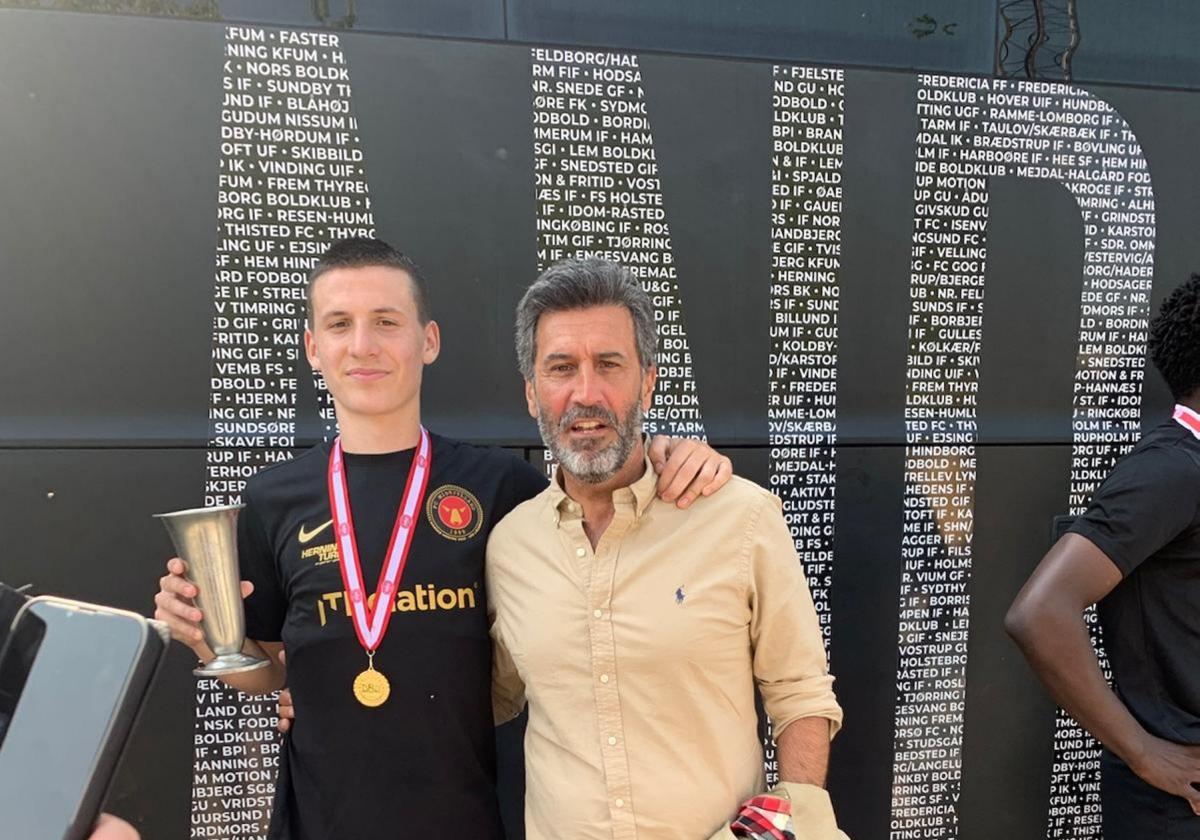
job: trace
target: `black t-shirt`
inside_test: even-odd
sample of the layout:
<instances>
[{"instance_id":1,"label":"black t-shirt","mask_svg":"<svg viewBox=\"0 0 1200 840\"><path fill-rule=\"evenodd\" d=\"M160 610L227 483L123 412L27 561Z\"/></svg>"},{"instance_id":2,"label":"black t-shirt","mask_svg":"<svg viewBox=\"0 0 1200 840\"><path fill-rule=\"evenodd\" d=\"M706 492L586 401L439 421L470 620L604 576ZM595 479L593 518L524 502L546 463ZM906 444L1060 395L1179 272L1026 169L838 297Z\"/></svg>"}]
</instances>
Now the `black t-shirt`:
<instances>
[{"instance_id":1,"label":"black t-shirt","mask_svg":"<svg viewBox=\"0 0 1200 840\"><path fill-rule=\"evenodd\" d=\"M1120 570L1124 579L1097 605L1117 694L1142 726L1153 735L1178 743L1200 744L1200 477L1200 442L1190 430L1170 419L1147 434L1115 467L1098 489L1088 509L1069 529L1096 544Z\"/></svg>"},{"instance_id":2,"label":"black t-shirt","mask_svg":"<svg viewBox=\"0 0 1200 840\"><path fill-rule=\"evenodd\" d=\"M282 753L270 837L274 840L385 840L426 834L484 838L502 838L495 784L494 737L490 696L491 656L484 579L485 546L492 526L514 507L542 490L547 482L540 472L510 452L467 445L432 435L432 469L390 623L373 661L389 680L392 694L378 709L361 706L352 695L353 678L368 665L350 618L335 544L327 491L328 442L256 475L246 486L238 528L242 575L256 585L246 604L247 638L283 642L296 717ZM365 589L374 593L412 461L413 450L381 455L346 455L345 468Z\"/></svg>"}]
</instances>

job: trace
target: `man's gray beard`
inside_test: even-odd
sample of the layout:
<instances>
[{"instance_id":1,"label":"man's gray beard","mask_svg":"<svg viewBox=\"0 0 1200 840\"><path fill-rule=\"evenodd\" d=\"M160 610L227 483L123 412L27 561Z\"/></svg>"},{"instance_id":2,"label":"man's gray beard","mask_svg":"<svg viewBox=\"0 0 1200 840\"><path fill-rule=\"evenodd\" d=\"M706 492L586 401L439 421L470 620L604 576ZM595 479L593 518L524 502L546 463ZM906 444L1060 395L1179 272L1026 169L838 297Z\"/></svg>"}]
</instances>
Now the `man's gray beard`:
<instances>
[{"instance_id":1,"label":"man's gray beard","mask_svg":"<svg viewBox=\"0 0 1200 840\"><path fill-rule=\"evenodd\" d=\"M574 478L585 483L600 484L610 479L623 467L640 438L643 418L640 402L638 400L620 423L612 412L596 407L573 407L563 414L556 431L540 405L538 412L538 427L544 442L561 467ZM560 434L568 432L571 425L581 419L600 419L617 433L617 439L601 449L596 449L588 442L584 441L584 448L576 450L561 444Z\"/></svg>"}]
</instances>

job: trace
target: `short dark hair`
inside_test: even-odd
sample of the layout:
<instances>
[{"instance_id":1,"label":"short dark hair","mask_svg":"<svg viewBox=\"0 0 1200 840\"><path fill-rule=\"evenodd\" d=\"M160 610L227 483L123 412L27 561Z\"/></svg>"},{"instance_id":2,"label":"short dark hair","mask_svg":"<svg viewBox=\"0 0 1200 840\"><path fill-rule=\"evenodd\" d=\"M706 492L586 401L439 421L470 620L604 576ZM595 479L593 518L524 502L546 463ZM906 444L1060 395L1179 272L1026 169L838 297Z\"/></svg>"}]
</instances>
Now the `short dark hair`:
<instances>
[{"instance_id":1,"label":"short dark hair","mask_svg":"<svg viewBox=\"0 0 1200 840\"><path fill-rule=\"evenodd\" d=\"M1200 387L1200 274L1192 274L1191 278L1175 289L1163 303L1157 316L1151 321L1148 345L1152 361L1168 384L1174 398L1178 400L1192 396Z\"/></svg>"},{"instance_id":2,"label":"short dark hair","mask_svg":"<svg viewBox=\"0 0 1200 840\"><path fill-rule=\"evenodd\" d=\"M349 237L334 242L322 255L309 273L306 300L306 314L309 327L313 326L312 290L315 283L324 274L337 268L356 268L378 266L390 267L402 270L408 274L419 321L423 325L428 323L432 318L427 281L420 269L410 257L382 240L368 237Z\"/></svg>"},{"instance_id":3,"label":"short dark hair","mask_svg":"<svg viewBox=\"0 0 1200 840\"><path fill-rule=\"evenodd\" d=\"M520 372L525 379L533 381L536 355L536 330L539 319L544 313L611 305L622 306L628 310L632 318L639 363L644 372L654 365L658 341L653 303L637 278L626 268L614 262L595 258L565 260L550 267L528 288L517 307L516 314L515 342Z\"/></svg>"}]
</instances>

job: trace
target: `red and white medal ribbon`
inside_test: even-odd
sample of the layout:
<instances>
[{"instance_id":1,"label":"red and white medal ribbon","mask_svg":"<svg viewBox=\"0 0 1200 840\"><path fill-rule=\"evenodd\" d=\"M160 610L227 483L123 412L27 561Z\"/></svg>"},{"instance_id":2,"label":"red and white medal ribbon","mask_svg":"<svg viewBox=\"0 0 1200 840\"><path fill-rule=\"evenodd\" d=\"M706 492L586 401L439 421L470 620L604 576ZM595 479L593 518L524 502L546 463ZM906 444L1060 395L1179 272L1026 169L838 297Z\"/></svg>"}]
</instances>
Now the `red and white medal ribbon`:
<instances>
[{"instance_id":1,"label":"red and white medal ribbon","mask_svg":"<svg viewBox=\"0 0 1200 840\"><path fill-rule=\"evenodd\" d=\"M368 615L368 598L364 587L349 499L340 436L334 441L329 460L328 483L331 510L341 571L357 636L364 649L370 654L375 651L386 632L398 583L402 576L431 469L431 446L428 432L422 426L420 442L412 463L376 591L374 604Z\"/></svg>"},{"instance_id":2,"label":"red and white medal ribbon","mask_svg":"<svg viewBox=\"0 0 1200 840\"><path fill-rule=\"evenodd\" d=\"M1200 439L1200 414L1185 406L1177 404L1172 417L1183 426L1191 431L1196 438Z\"/></svg>"}]
</instances>

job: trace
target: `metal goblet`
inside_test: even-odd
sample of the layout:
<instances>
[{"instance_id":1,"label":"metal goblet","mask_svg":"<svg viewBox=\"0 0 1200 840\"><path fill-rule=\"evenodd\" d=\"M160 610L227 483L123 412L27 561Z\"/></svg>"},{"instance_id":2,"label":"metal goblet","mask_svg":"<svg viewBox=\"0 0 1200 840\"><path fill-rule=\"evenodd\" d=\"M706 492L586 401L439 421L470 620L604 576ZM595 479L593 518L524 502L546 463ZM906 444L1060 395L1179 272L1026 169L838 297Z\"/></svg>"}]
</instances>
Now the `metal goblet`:
<instances>
[{"instance_id":1,"label":"metal goblet","mask_svg":"<svg viewBox=\"0 0 1200 840\"><path fill-rule=\"evenodd\" d=\"M186 563L186 578L198 588L195 604L202 611L202 628L206 642L216 655L215 659L193 670L196 676L216 677L249 671L268 666L269 659L243 653L245 624L238 558L236 520L241 504L190 509L154 515L166 526L179 557Z\"/></svg>"}]
</instances>

